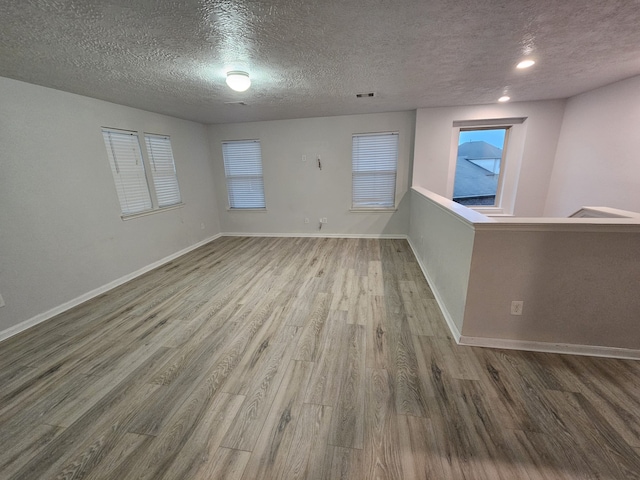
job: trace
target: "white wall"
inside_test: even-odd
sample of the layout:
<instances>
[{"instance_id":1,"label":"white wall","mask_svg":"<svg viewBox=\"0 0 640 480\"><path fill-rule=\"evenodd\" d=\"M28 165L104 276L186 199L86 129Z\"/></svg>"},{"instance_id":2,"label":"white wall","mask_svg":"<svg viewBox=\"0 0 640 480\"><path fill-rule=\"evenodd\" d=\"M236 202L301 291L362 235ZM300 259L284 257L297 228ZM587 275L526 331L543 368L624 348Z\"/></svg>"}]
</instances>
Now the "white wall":
<instances>
[{"instance_id":1,"label":"white wall","mask_svg":"<svg viewBox=\"0 0 640 480\"><path fill-rule=\"evenodd\" d=\"M7 305L0 309L0 332L210 237L220 232L206 129L203 125L7 79L0 77L0 172L0 292ZM170 134L184 207L151 215L123 221L101 132L103 126L165 134Z\"/></svg>"},{"instance_id":2,"label":"white wall","mask_svg":"<svg viewBox=\"0 0 640 480\"><path fill-rule=\"evenodd\" d=\"M547 216L567 216L583 206L605 206L640 212L640 149L638 143L640 136L640 75L570 98L567 103L545 210Z\"/></svg>"},{"instance_id":3,"label":"white wall","mask_svg":"<svg viewBox=\"0 0 640 480\"><path fill-rule=\"evenodd\" d=\"M388 113L232 124L210 126L211 151L214 163L217 199L221 209L220 217L222 231L240 233L397 235L407 234L409 219L408 193L415 123L415 112ZM393 213L353 213L349 211L351 204L351 175L352 133L399 131L399 151L396 196L397 211ZM267 212L227 211L228 203L221 144L222 140L259 139L261 143ZM318 219L325 216L329 222L318 231ZM315 157L321 155L322 170L319 171ZM304 223L305 216L311 220L309 224ZM302 155L307 155L307 162L302 161Z\"/></svg>"},{"instance_id":4,"label":"white wall","mask_svg":"<svg viewBox=\"0 0 640 480\"><path fill-rule=\"evenodd\" d=\"M463 220L451 210L442 206L455 203L442 197L432 200L434 195L417 186L411 192L411 217L409 235L409 240L417 257L427 276L428 281L451 328L451 322L455 327L457 337L462 332L474 239L474 230L472 224ZM469 210L470 215L475 214Z\"/></svg>"},{"instance_id":5,"label":"white wall","mask_svg":"<svg viewBox=\"0 0 640 480\"><path fill-rule=\"evenodd\" d=\"M543 215L549 181L552 171L564 108L564 101L552 101L526 102L490 105L418 109L416 119L416 136L413 167L413 185L423 187L440 195L447 196L447 188L455 173L452 156L452 145L458 140L453 138L453 121L462 121L522 117L528 118L524 124L524 143L521 147L521 161L519 165L506 165L517 183L517 188L512 213L517 216L539 216Z\"/></svg>"}]
</instances>

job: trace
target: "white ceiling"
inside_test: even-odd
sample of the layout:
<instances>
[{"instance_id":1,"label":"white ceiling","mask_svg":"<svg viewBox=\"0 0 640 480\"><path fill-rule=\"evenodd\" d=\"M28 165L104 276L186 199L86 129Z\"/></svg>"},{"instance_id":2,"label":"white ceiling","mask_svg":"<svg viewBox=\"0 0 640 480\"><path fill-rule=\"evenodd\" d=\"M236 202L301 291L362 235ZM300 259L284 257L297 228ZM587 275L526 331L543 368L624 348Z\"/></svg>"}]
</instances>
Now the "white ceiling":
<instances>
[{"instance_id":1,"label":"white ceiling","mask_svg":"<svg viewBox=\"0 0 640 480\"><path fill-rule=\"evenodd\" d=\"M640 0L356 0L127 0L0 0L0 75L24 81L204 123L220 123L403 110L425 107L494 103L506 90L514 101L564 98L640 73ZM231 91L224 82L226 70L241 69L249 71L254 85L243 94ZM526 72L514 69L522 56L531 55L538 63ZM374 99L356 99L355 93L375 91ZM224 104L243 100L248 106Z\"/></svg>"}]
</instances>

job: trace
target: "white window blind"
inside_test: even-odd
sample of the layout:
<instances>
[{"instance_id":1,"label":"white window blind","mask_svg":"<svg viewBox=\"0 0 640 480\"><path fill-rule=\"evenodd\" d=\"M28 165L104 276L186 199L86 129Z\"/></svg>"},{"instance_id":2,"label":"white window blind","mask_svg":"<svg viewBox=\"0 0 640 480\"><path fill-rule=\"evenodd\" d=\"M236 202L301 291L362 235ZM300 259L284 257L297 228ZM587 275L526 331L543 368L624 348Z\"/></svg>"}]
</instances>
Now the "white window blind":
<instances>
[{"instance_id":1,"label":"white window blind","mask_svg":"<svg viewBox=\"0 0 640 480\"><path fill-rule=\"evenodd\" d=\"M352 150L352 208L395 208L395 194L398 148L398 132L392 133L368 134L361 134L353 135Z\"/></svg>"},{"instance_id":2,"label":"white window blind","mask_svg":"<svg viewBox=\"0 0 640 480\"><path fill-rule=\"evenodd\" d=\"M264 188L260 145L259 140L247 140L245 141L228 141L222 143L229 203L230 208L235 209L252 208L265 208Z\"/></svg>"},{"instance_id":3,"label":"white window blind","mask_svg":"<svg viewBox=\"0 0 640 480\"><path fill-rule=\"evenodd\" d=\"M123 216L142 212L153 209L143 163L138 136L135 132L117 131L103 129L102 131Z\"/></svg>"},{"instance_id":4,"label":"white window blind","mask_svg":"<svg viewBox=\"0 0 640 480\"><path fill-rule=\"evenodd\" d=\"M181 198L172 151L170 138L166 136L151 134L145 134L145 139L156 196L159 208L174 205L181 203Z\"/></svg>"}]
</instances>

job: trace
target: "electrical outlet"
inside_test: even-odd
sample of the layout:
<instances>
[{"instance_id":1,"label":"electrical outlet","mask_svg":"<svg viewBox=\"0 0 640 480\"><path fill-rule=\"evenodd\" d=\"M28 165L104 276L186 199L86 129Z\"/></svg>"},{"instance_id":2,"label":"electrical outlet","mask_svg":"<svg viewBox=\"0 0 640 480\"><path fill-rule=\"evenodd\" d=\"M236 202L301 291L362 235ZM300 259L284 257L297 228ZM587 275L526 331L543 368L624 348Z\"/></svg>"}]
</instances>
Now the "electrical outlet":
<instances>
[{"instance_id":1,"label":"electrical outlet","mask_svg":"<svg viewBox=\"0 0 640 480\"><path fill-rule=\"evenodd\" d=\"M201 230L204 230L205 228L205 224L203 223L202 222L200 226Z\"/></svg>"},{"instance_id":2,"label":"electrical outlet","mask_svg":"<svg viewBox=\"0 0 640 480\"><path fill-rule=\"evenodd\" d=\"M306 162L307 160L307 155L302 155L302 162Z\"/></svg>"},{"instance_id":3,"label":"electrical outlet","mask_svg":"<svg viewBox=\"0 0 640 480\"><path fill-rule=\"evenodd\" d=\"M321 222L326 224L327 222L327 217L323 217L321 220Z\"/></svg>"},{"instance_id":4,"label":"electrical outlet","mask_svg":"<svg viewBox=\"0 0 640 480\"><path fill-rule=\"evenodd\" d=\"M523 309L523 301L512 301L511 304L511 315L522 315Z\"/></svg>"},{"instance_id":5,"label":"electrical outlet","mask_svg":"<svg viewBox=\"0 0 640 480\"><path fill-rule=\"evenodd\" d=\"M4 307L5 305L5 303L1 295L0 296L0 307Z\"/></svg>"},{"instance_id":6,"label":"electrical outlet","mask_svg":"<svg viewBox=\"0 0 640 480\"><path fill-rule=\"evenodd\" d=\"M304 218L304 223L307 224L309 223L309 218L307 217Z\"/></svg>"}]
</instances>

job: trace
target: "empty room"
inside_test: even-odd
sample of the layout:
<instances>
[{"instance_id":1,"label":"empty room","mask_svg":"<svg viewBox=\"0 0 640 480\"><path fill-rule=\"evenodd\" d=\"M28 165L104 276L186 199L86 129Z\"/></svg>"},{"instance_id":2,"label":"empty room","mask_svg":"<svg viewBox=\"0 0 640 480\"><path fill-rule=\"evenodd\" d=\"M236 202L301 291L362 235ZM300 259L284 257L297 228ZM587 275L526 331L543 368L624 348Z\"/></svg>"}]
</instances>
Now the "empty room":
<instances>
[{"instance_id":1,"label":"empty room","mask_svg":"<svg viewBox=\"0 0 640 480\"><path fill-rule=\"evenodd\" d=\"M3 0L0 24L0 479L21 479L260 479L613 480L640 479L640 5L635 1L392 1L52 0Z\"/></svg>"}]
</instances>

